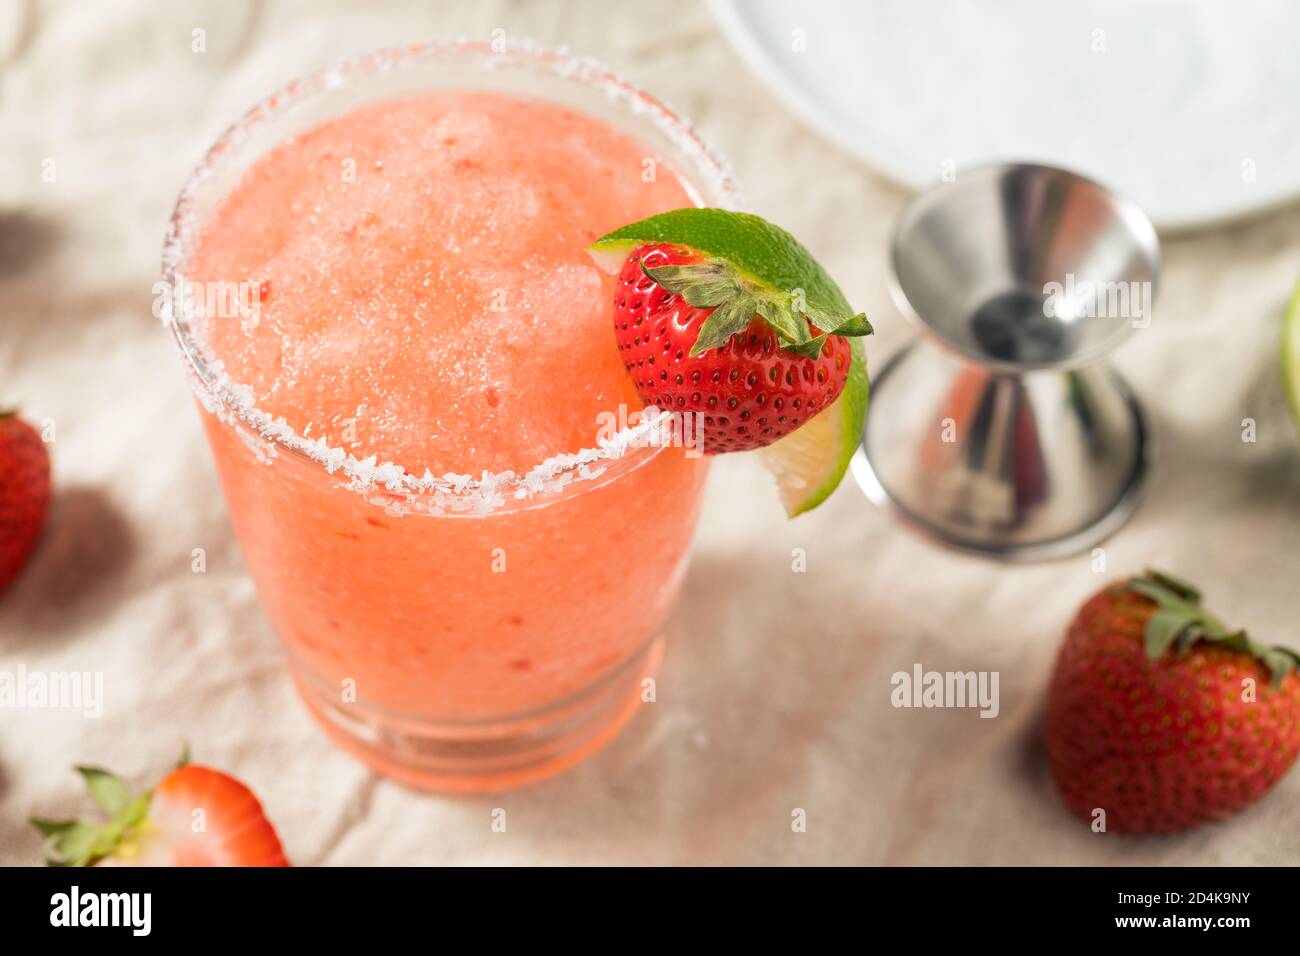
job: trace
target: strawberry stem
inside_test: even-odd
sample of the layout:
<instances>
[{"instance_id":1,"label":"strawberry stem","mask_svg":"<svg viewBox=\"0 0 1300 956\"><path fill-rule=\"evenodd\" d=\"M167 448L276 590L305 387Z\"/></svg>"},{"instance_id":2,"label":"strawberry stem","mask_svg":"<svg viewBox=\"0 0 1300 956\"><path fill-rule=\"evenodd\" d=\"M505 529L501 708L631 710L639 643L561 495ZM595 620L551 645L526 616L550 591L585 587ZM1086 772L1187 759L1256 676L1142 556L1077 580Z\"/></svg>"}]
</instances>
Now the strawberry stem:
<instances>
[{"instance_id":1,"label":"strawberry stem","mask_svg":"<svg viewBox=\"0 0 1300 956\"><path fill-rule=\"evenodd\" d=\"M103 823L77 819L59 820L31 817L28 822L45 838L45 859L48 866L89 866L106 857L131 840L146 817L152 796L152 790L135 794L124 780L101 768L77 765L76 771L82 776L90 796L108 819Z\"/></svg>"}]
</instances>

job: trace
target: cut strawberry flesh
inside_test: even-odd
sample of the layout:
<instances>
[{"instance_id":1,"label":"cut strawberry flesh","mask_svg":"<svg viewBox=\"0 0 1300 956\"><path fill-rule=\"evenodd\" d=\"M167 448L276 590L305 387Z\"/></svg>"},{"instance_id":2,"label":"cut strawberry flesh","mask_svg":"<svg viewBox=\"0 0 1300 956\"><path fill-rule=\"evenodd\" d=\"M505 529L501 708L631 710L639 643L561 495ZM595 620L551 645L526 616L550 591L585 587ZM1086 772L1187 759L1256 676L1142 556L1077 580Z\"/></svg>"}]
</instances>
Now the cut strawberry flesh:
<instances>
[{"instance_id":1,"label":"cut strawberry flesh","mask_svg":"<svg viewBox=\"0 0 1300 956\"><path fill-rule=\"evenodd\" d=\"M171 774L155 789L149 812L150 827L145 835L141 858L164 857L170 866L288 866L278 837L253 793L241 783L225 774L203 767L186 765Z\"/></svg>"}]
</instances>

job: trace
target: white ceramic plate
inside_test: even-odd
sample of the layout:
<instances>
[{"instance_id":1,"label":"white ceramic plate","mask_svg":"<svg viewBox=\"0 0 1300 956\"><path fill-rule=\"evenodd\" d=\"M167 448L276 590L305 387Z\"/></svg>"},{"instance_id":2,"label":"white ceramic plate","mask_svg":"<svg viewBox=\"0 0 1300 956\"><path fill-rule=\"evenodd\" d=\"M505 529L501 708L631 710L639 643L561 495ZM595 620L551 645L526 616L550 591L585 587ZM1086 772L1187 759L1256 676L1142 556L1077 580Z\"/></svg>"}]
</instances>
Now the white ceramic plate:
<instances>
[{"instance_id":1,"label":"white ceramic plate","mask_svg":"<svg viewBox=\"0 0 1300 956\"><path fill-rule=\"evenodd\" d=\"M1138 201L1162 230L1193 228L1244 216L1300 197L1300 3L1290 0L1075 0L1069 3L1026 0L712 0L725 34L780 99L817 130L897 182L914 188L936 181L952 168L993 160L1035 160L1067 167L1091 176Z\"/></svg>"}]
</instances>

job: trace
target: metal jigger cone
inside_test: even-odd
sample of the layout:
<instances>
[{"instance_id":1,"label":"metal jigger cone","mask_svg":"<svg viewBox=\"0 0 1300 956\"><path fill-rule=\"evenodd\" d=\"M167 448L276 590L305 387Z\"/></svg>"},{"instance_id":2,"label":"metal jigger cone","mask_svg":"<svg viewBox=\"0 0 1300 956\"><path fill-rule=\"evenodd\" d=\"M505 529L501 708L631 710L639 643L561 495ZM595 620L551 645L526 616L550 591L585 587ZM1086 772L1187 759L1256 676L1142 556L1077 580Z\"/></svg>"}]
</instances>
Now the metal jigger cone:
<instances>
[{"instance_id":1,"label":"metal jigger cone","mask_svg":"<svg viewBox=\"0 0 1300 956\"><path fill-rule=\"evenodd\" d=\"M898 305L925 333L875 375L862 445L852 465L855 476L868 496L935 540L962 550L1009 560L1050 558L1088 548L1115 530L1133 511L1149 464L1150 438L1141 408L1123 380L1103 363L1108 353L1149 320L1161 260L1155 229L1140 208L1077 174L1040 165L1012 164L973 168L911 200L901 214L891 242L892 291Z\"/></svg>"}]
</instances>

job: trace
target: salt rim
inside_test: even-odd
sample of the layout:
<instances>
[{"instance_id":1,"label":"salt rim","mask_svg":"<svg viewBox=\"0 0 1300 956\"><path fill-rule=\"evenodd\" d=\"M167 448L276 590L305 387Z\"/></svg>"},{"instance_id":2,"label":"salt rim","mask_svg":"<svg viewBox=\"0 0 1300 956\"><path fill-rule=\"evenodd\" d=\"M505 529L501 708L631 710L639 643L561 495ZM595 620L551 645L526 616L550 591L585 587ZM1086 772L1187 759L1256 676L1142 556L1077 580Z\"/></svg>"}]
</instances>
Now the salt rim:
<instances>
[{"instance_id":1,"label":"salt rim","mask_svg":"<svg viewBox=\"0 0 1300 956\"><path fill-rule=\"evenodd\" d=\"M668 411L626 428L592 447L548 457L525 473L482 471L480 478L451 472L435 477L428 468L419 477L394 462L379 462L374 455L361 459L319 438L312 440L298 434L283 417L274 417L256 407L252 388L232 379L189 323L196 311L182 306L184 316L174 314L175 296L164 300L160 318L170 329L185 360L192 388L204 409L235 429L264 463L276 458L278 447L323 466L328 474L342 473L349 488L394 515L414 511L438 515L456 513L488 514L506 503L506 495L517 502L561 493L573 482L594 480L605 474L608 467L595 463L619 461L631 448L654 442L650 435L663 427ZM537 68L603 93L635 116L646 116L694 167L691 172L730 208L742 205L740 190L726 163L695 133L689 122L664 104L641 91L595 59L570 55L564 47L549 51L527 39L488 43L461 38L377 51L350 58L307 77L295 80L257 104L221 134L182 188L164 240L162 260L164 282L168 288L184 288L184 241L193 233L195 195L230 148L247 140L250 128L275 118L311 96L344 86L352 76L414 68L441 57L464 55L484 71L512 68ZM702 201L692 182L684 181L693 201Z\"/></svg>"}]
</instances>

